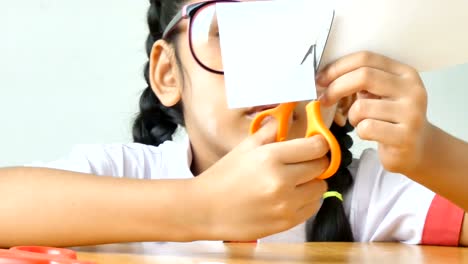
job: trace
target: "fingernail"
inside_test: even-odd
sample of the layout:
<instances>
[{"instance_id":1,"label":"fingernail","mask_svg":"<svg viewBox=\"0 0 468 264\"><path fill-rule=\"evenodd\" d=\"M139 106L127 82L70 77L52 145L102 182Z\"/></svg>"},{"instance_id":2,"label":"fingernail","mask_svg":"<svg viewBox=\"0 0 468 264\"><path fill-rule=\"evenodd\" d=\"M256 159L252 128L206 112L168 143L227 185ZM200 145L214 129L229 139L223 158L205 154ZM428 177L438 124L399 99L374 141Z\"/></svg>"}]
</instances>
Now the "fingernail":
<instances>
[{"instance_id":1,"label":"fingernail","mask_svg":"<svg viewBox=\"0 0 468 264\"><path fill-rule=\"evenodd\" d=\"M319 84L323 84L325 81L325 74L323 72L319 72L317 76L316 80Z\"/></svg>"},{"instance_id":2,"label":"fingernail","mask_svg":"<svg viewBox=\"0 0 468 264\"><path fill-rule=\"evenodd\" d=\"M326 104L327 103L327 99L325 94L323 94L319 96L318 101L319 101L323 104Z\"/></svg>"},{"instance_id":3,"label":"fingernail","mask_svg":"<svg viewBox=\"0 0 468 264\"><path fill-rule=\"evenodd\" d=\"M323 78L323 75L321 73L318 73L317 77L316 75L316 82L319 83L320 83Z\"/></svg>"}]
</instances>

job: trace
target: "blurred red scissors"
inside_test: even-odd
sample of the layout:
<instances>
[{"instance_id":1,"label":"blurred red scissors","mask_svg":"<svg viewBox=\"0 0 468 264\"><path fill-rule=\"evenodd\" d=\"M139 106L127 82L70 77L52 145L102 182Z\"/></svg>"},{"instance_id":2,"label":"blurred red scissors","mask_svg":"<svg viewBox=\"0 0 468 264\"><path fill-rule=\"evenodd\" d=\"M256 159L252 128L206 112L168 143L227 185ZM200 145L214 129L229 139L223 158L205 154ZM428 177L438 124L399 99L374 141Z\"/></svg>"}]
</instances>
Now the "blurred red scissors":
<instances>
[{"instance_id":1,"label":"blurred red scissors","mask_svg":"<svg viewBox=\"0 0 468 264\"><path fill-rule=\"evenodd\" d=\"M14 247L8 250L0 250L0 264L96 264L93 262L83 261L79 261L75 252L71 250L62 248L43 247L35 246L22 246L18 247Z\"/></svg>"},{"instance_id":2,"label":"blurred red scissors","mask_svg":"<svg viewBox=\"0 0 468 264\"><path fill-rule=\"evenodd\" d=\"M329 167L322 175L317 178L322 179L326 179L334 175L340 166L341 160L341 153L340 146L334 136L323 122L320 109L320 102L313 100L306 107L307 117L308 123L305 137L311 137L320 134L324 136L329 145L331 153L331 158ZM256 116L251 124L250 130L250 134L257 132L260 128L263 122L268 116L276 119L278 123L277 141L283 141L287 138L288 132L289 122L294 110L298 104L297 102L290 102L281 104L274 108L263 111ZM317 73L319 66L330 32L334 17L334 12L332 13L330 26L326 33L318 39L317 43L311 46L301 64L302 64L307 60L309 56L312 56L315 69L315 73ZM316 50L320 48L320 52Z\"/></svg>"}]
</instances>

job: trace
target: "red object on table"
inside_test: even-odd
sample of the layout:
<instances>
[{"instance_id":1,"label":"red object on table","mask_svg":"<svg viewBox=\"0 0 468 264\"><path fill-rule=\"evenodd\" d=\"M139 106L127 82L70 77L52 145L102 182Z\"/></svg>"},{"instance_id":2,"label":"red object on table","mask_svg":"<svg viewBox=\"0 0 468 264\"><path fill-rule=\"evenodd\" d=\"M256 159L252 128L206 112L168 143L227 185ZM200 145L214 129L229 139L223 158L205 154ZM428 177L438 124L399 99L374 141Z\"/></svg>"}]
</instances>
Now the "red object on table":
<instances>
[{"instance_id":1,"label":"red object on table","mask_svg":"<svg viewBox=\"0 0 468 264\"><path fill-rule=\"evenodd\" d=\"M18 247L14 247L8 250L0 250L0 264L96 264L93 262L81 261L77 259L76 252L68 249L60 248L47 247L33 246L22 246Z\"/></svg>"}]
</instances>

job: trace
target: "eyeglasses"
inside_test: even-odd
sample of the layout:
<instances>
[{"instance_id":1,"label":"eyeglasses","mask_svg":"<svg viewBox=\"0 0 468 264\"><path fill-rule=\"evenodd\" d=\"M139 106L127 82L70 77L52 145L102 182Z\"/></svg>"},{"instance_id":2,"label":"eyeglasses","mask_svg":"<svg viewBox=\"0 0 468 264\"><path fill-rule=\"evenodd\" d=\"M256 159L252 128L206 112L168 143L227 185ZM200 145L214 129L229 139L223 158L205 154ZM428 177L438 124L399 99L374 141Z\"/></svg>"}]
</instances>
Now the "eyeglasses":
<instances>
[{"instance_id":1,"label":"eyeglasses","mask_svg":"<svg viewBox=\"0 0 468 264\"><path fill-rule=\"evenodd\" d=\"M183 7L169 23L163 34L163 38L165 38L174 31L178 23L185 19L189 19L189 25L188 29L189 43L192 55L197 62L206 70L216 74L224 74L221 52L218 22L216 8L216 4L223 3L241 2L238 0L213 0L211 1L207 1L189 4Z\"/></svg>"}]
</instances>

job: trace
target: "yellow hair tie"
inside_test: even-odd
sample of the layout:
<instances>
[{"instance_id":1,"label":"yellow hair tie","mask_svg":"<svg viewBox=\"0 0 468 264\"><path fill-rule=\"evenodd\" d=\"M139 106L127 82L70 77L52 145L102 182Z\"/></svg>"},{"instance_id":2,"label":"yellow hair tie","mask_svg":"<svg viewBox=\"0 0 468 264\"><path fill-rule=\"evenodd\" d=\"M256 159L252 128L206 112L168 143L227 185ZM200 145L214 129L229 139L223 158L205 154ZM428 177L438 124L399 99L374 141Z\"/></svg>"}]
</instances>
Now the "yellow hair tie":
<instances>
[{"instance_id":1,"label":"yellow hair tie","mask_svg":"<svg viewBox=\"0 0 468 264\"><path fill-rule=\"evenodd\" d=\"M343 198L341 193L334 191L330 191L325 193L324 192L323 199L331 198L329 197L335 197L342 201L343 203Z\"/></svg>"}]
</instances>

